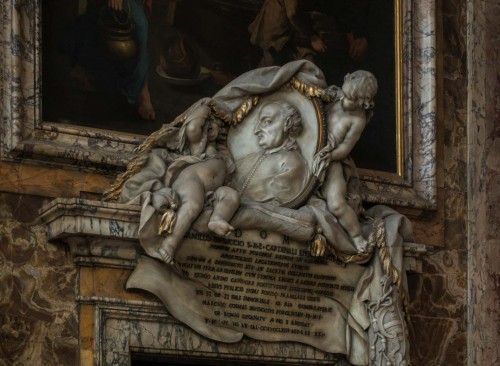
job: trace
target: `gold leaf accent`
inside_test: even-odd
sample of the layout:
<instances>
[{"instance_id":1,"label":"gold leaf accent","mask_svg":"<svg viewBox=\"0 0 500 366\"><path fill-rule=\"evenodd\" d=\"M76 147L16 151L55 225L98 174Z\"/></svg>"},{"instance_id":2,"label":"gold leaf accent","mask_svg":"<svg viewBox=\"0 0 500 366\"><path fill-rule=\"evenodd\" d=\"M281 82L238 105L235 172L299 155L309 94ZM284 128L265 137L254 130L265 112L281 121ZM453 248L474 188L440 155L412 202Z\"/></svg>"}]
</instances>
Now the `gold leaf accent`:
<instances>
[{"instance_id":1,"label":"gold leaf accent","mask_svg":"<svg viewBox=\"0 0 500 366\"><path fill-rule=\"evenodd\" d=\"M212 100L209 104L212 109L213 113L216 117L220 119L226 124L235 126L242 122L246 118L253 108L257 104L259 100L259 96L252 96L245 101L232 113L227 111L214 101Z\"/></svg>"},{"instance_id":2,"label":"gold leaf accent","mask_svg":"<svg viewBox=\"0 0 500 366\"><path fill-rule=\"evenodd\" d=\"M291 88L296 90L308 98L322 98L320 99L328 98L326 94L325 89L307 84L295 78L292 78L290 82L288 84Z\"/></svg>"},{"instance_id":3,"label":"gold leaf accent","mask_svg":"<svg viewBox=\"0 0 500 366\"><path fill-rule=\"evenodd\" d=\"M310 251L311 256L318 257L324 256L327 247L325 238L321 233L317 233L312 243Z\"/></svg>"},{"instance_id":4,"label":"gold leaf accent","mask_svg":"<svg viewBox=\"0 0 500 366\"><path fill-rule=\"evenodd\" d=\"M158 235L167 236L172 233L177 217L177 215L175 209L171 208L165 211L161 218L158 231Z\"/></svg>"},{"instance_id":5,"label":"gold leaf accent","mask_svg":"<svg viewBox=\"0 0 500 366\"><path fill-rule=\"evenodd\" d=\"M115 181L108 190L103 193L103 201L117 201L120 197L122 190L123 185L125 181L140 171L145 164L148 159L148 155L146 151L134 157L129 163L126 171L118 175Z\"/></svg>"}]
</instances>

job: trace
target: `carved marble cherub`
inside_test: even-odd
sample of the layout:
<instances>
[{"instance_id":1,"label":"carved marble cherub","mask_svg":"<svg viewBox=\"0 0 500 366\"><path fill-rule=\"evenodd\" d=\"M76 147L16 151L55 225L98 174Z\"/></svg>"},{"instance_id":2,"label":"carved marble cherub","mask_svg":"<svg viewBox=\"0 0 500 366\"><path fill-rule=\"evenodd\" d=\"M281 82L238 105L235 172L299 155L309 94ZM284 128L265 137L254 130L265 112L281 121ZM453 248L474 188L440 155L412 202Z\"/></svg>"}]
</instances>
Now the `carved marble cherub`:
<instances>
[{"instance_id":1,"label":"carved marble cherub","mask_svg":"<svg viewBox=\"0 0 500 366\"><path fill-rule=\"evenodd\" d=\"M173 263L175 253L185 235L204 208L207 196L213 193L214 207L208 225L209 229L219 235L227 235L235 229L228 223L240 205L239 193L235 190L223 185L232 167L233 162L228 152L217 150L216 143L219 133L219 127L217 121L212 118L210 108L206 105L200 105L190 112L180 131L181 150L187 145L190 155L179 158L171 164L165 177L165 187L170 187L172 192L158 191L153 194L152 200L154 208L167 207L174 209L167 212L169 223L161 222L164 229L160 228L160 232L165 236L158 251L162 260L169 264Z\"/></svg>"},{"instance_id":2,"label":"carved marble cherub","mask_svg":"<svg viewBox=\"0 0 500 366\"><path fill-rule=\"evenodd\" d=\"M348 234L358 252L366 251L367 241L363 238L360 224L356 213L346 200L347 190L347 184L343 172L343 160L346 159L359 139L371 115L370 109L374 107L373 98L377 91L377 82L374 76L368 71L359 70L345 76L342 88L333 87L329 89L329 93L335 93L333 100L327 107L327 119L329 138L329 145L317 154L315 165L323 164L328 166L320 192L326 198L328 210L338 219L340 224Z\"/></svg>"}]
</instances>

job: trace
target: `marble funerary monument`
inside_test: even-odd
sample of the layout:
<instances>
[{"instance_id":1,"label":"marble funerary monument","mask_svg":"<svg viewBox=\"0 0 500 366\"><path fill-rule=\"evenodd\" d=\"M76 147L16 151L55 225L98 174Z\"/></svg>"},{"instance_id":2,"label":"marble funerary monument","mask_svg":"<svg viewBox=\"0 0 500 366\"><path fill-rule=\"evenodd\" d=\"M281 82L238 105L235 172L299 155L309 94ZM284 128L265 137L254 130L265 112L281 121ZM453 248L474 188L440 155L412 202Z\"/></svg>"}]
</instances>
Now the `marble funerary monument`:
<instances>
[{"instance_id":1,"label":"marble funerary monument","mask_svg":"<svg viewBox=\"0 0 500 366\"><path fill-rule=\"evenodd\" d=\"M377 82L370 72L358 71L347 75L342 86L326 86L322 72L313 64L302 59L285 65L252 70L237 78L212 97L198 101L179 117L151 135L138 148L127 168L105 194L106 202L56 200L44 208L42 217L48 224L50 239L66 238L77 255L87 256L93 252L118 266L126 261L133 270L124 284L131 297L126 303L134 305L141 321L157 323L150 342L158 352L173 346L161 345L166 329L161 323L170 314L175 327L188 327L197 334L223 347L257 341L263 347L293 345L298 358L313 363L335 362L356 365L409 365L409 350L404 308L408 302L403 257L405 249L409 252L412 239L411 225L405 217L386 206L376 205L365 211L362 205L359 180L355 166L349 154L373 113ZM104 339L97 363L118 364L116 350L107 349L124 335L114 327L102 321L97 325ZM122 307L101 308L100 320L109 313L126 311ZM116 247L110 244L121 237L131 241ZM84 238L76 232L97 235L97 239ZM79 211L78 219L63 212ZM141 349L144 335L136 334ZM81 300L92 301L96 296L83 296ZM150 326L137 325L136 333ZM147 293L150 300L136 300Z\"/></svg>"}]
</instances>

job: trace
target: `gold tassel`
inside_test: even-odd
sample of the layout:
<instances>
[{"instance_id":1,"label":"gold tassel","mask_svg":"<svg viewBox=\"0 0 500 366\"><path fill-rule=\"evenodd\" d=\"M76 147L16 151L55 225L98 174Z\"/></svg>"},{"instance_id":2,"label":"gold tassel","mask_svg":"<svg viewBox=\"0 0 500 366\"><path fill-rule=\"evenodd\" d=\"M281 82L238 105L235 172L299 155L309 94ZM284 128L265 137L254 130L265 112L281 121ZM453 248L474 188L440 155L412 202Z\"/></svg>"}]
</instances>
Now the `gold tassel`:
<instances>
[{"instance_id":1,"label":"gold tassel","mask_svg":"<svg viewBox=\"0 0 500 366\"><path fill-rule=\"evenodd\" d=\"M317 232L317 233L314 238L310 249L310 254L315 257L319 257L324 256L324 255L326 251L326 245L327 245L325 237L322 234L322 230L318 227Z\"/></svg>"},{"instance_id":2,"label":"gold tassel","mask_svg":"<svg viewBox=\"0 0 500 366\"><path fill-rule=\"evenodd\" d=\"M170 235L172 233L177 217L175 209L173 207L168 209L167 209L162 216L159 227L158 232L159 235L166 236Z\"/></svg>"}]
</instances>

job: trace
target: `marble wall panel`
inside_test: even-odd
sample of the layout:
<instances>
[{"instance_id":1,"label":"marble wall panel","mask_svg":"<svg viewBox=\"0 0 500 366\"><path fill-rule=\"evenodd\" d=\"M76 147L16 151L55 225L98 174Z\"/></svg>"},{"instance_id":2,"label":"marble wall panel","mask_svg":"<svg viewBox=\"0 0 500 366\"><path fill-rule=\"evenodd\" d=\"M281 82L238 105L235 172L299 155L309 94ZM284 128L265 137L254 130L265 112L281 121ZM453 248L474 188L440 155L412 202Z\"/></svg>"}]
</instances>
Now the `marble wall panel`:
<instances>
[{"instance_id":1,"label":"marble wall panel","mask_svg":"<svg viewBox=\"0 0 500 366\"><path fill-rule=\"evenodd\" d=\"M443 101L444 109L442 125L443 129L443 167L445 211L444 215L445 245L447 249L466 250L466 214L467 182L465 178L467 173L467 66L466 21L466 10L465 1L455 1L447 0L442 2L443 35L442 39L443 51Z\"/></svg>"},{"instance_id":2,"label":"marble wall panel","mask_svg":"<svg viewBox=\"0 0 500 366\"><path fill-rule=\"evenodd\" d=\"M78 353L78 326L75 297L76 269L64 248L47 243L45 226L29 224L41 201L38 197L30 199L26 196L11 195L3 193L0 196L0 365L76 365Z\"/></svg>"},{"instance_id":3,"label":"marble wall panel","mask_svg":"<svg viewBox=\"0 0 500 366\"><path fill-rule=\"evenodd\" d=\"M467 187L467 73L466 0L443 0L437 2L440 27L438 38L438 51L442 60L441 67L438 71L442 88L442 112L438 121L438 135L442 180L440 185L437 216L430 226L417 224L418 234L431 235L432 239L444 240L444 248L433 255L423 260L421 273L412 273L408 275L411 303L408 311L412 325L410 329L411 349L411 359L413 364L430 366L447 365L467 365Z\"/></svg>"},{"instance_id":4,"label":"marble wall panel","mask_svg":"<svg viewBox=\"0 0 500 366\"><path fill-rule=\"evenodd\" d=\"M409 273L408 278L411 305L408 310L411 322L410 332L411 360L416 365L436 366L441 365L466 365L466 292L467 274L465 270L466 266L466 257L462 251L452 250L443 250L422 261L422 273Z\"/></svg>"},{"instance_id":5,"label":"marble wall panel","mask_svg":"<svg viewBox=\"0 0 500 366\"><path fill-rule=\"evenodd\" d=\"M468 59L469 68L468 78L469 100L468 129L468 183L469 197L468 204L469 226L468 234L469 238L469 256L468 341L469 351L468 360L470 365L495 365L500 361L500 352L498 346L500 331L500 252L499 248L500 236L500 66L500 26L498 20L500 16L500 4L496 1L482 1L476 0L468 2L467 16L468 46L471 52Z\"/></svg>"}]
</instances>

